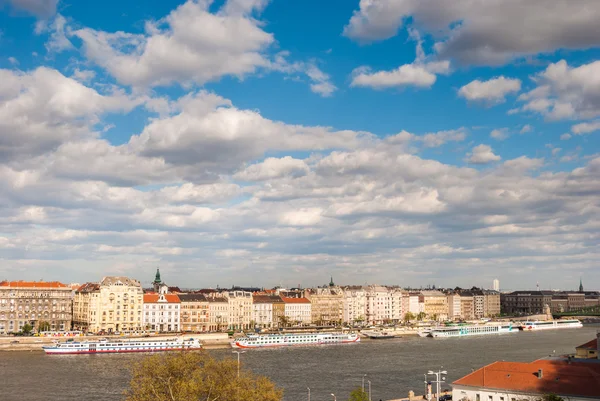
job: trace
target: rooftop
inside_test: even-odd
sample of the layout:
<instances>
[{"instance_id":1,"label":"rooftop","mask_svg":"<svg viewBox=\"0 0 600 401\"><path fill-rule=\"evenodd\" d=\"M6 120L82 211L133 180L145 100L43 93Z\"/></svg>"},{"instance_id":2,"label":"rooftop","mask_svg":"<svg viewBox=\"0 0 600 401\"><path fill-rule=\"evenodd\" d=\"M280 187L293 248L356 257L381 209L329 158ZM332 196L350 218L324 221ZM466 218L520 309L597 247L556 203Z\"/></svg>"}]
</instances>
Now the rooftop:
<instances>
[{"instance_id":1,"label":"rooftop","mask_svg":"<svg viewBox=\"0 0 600 401\"><path fill-rule=\"evenodd\" d=\"M143 302L146 303L158 303L160 298L160 294L144 294L143 297ZM180 303L180 298L175 294L165 294L164 296L167 303Z\"/></svg>"},{"instance_id":2,"label":"rooftop","mask_svg":"<svg viewBox=\"0 0 600 401\"><path fill-rule=\"evenodd\" d=\"M21 288L51 288L70 289L70 286L56 281L49 282L39 281L24 281L19 280L19 281L0 281L0 287Z\"/></svg>"},{"instance_id":3,"label":"rooftop","mask_svg":"<svg viewBox=\"0 0 600 401\"><path fill-rule=\"evenodd\" d=\"M596 338L594 339L581 345L576 347L576 349L580 349L597 350L598 343L598 339Z\"/></svg>"},{"instance_id":4,"label":"rooftop","mask_svg":"<svg viewBox=\"0 0 600 401\"><path fill-rule=\"evenodd\" d=\"M281 299L285 302L283 303L288 303L293 304L291 303L302 304L310 304L310 301L306 298L295 298L281 297Z\"/></svg>"},{"instance_id":5,"label":"rooftop","mask_svg":"<svg viewBox=\"0 0 600 401\"><path fill-rule=\"evenodd\" d=\"M486 366L454 382L453 385L457 385L507 391L511 391L542 394L556 394L562 396L600 397L600 363L588 362L575 362L562 359L543 359L528 363L512 362L496 362ZM539 373L540 369L542 373L540 378Z\"/></svg>"}]
</instances>

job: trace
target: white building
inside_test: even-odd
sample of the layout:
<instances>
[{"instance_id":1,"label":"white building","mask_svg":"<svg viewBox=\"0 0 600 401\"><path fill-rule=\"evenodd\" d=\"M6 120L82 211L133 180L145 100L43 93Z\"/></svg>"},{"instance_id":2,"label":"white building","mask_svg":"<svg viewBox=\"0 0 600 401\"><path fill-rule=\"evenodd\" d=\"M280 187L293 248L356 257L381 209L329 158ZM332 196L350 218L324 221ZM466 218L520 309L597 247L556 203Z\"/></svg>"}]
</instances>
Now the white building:
<instances>
[{"instance_id":1,"label":"white building","mask_svg":"<svg viewBox=\"0 0 600 401\"><path fill-rule=\"evenodd\" d=\"M403 293L401 289L397 288L390 288L390 304L391 302L390 319L395 323L403 321L405 312L403 305Z\"/></svg>"},{"instance_id":2,"label":"white building","mask_svg":"<svg viewBox=\"0 0 600 401\"><path fill-rule=\"evenodd\" d=\"M500 284L498 279L494 279L493 282L493 288L491 288L495 291L500 291Z\"/></svg>"},{"instance_id":3,"label":"white building","mask_svg":"<svg viewBox=\"0 0 600 401\"><path fill-rule=\"evenodd\" d=\"M179 297L175 294L166 294L166 287L162 287L160 294L144 294L143 299L143 325L145 329L160 332L180 332L180 307L181 303Z\"/></svg>"},{"instance_id":4,"label":"white building","mask_svg":"<svg viewBox=\"0 0 600 401\"><path fill-rule=\"evenodd\" d=\"M252 316L255 326L262 328L273 328L273 302L270 296L266 295L253 295L253 301L252 308L253 312Z\"/></svg>"},{"instance_id":5,"label":"white building","mask_svg":"<svg viewBox=\"0 0 600 401\"><path fill-rule=\"evenodd\" d=\"M360 286L349 286L344 288L343 289L343 322L353 324L366 322L366 308L367 298L365 289Z\"/></svg>"},{"instance_id":6,"label":"white building","mask_svg":"<svg viewBox=\"0 0 600 401\"><path fill-rule=\"evenodd\" d=\"M228 312L228 324L230 329L250 329L253 316L252 304L253 302L252 293L246 291L237 290L233 291L226 291L221 294L228 300L229 311Z\"/></svg>"},{"instance_id":7,"label":"white building","mask_svg":"<svg viewBox=\"0 0 600 401\"><path fill-rule=\"evenodd\" d=\"M600 399L600 364L553 358L534 361L530 363L512 362L495 362L471 373L452 383L452 401L508 401L539 400L547 394L554 394L570 401L587 401Z\"/></svg>"},{"instance_id":8,"label":"white building","mask_svg":"<svg viewBox=\"0 0 600 401\"><path fill-rule=\"evenodd\" d=\"M376 285L372 285L367 288L367 301L366 303L367 307L366 311L367 315L366 317L369 324L379 324L386 323L391 321L391 296L390 291L385 287Z\"/></svg>"},{"instance_id":9,"label":"white building","mask_svg":"<svg viewBox=\"0 0 600 401\"><path fill-rule=\"evenodd\" d=\"M292 325L309 325L311 322L311 315L312 311L311 306L311 302L306 298L295 298L281 297L284 303L284 314L288 320Z\"/></svg>"},{"instance_id":10,"label":"white building","mask_svg":"<svg viewBox=\"0 0 600 401\"><path fill-rule=\"evenodd\" d=\"M455 293L447 295L448 301L448 318L451 320L457 320L462 318L461 309L461 297L458 293Z\"/></svg>"}]
</instances>

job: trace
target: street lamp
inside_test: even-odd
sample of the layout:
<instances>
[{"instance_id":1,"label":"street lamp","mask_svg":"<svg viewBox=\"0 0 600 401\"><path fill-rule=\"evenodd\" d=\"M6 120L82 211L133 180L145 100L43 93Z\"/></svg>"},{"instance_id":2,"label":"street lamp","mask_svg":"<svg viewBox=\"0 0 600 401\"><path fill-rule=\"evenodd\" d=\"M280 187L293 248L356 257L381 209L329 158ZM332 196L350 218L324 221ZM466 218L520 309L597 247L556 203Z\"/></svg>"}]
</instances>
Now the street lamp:
<instances>
[{"instance_id":1,"label":"street lamp","mask_svg":"<svg viewBox=\"0 0 600 401\"><path fill-rule=\"evenodd\" d=\"M371 398L371 382L372 381L368 380L368 400L371 401L372 401Z\"/></svg>"},{"instance_id":2,"label":"street lamp","mask_svg":"<svg viewBox=\"0 0 600 401\"><path fill-rule=\"evenodd\" d=\"M232 352L237 354L237 376L239 379L240 369L240 354L247 352L245 351L232 351Z\"/></svg>"},{"instance_id":3,"label":"street lamp","mask_svg":"<svg viewBox=\"0 0 600 401\"><path fill-rule=\"evenodd\" d=\"M438 401L439 401L440 393L440 384L445 382L445 377L441 376L447 374L447 371L441 371L441 370L436 372L432 371L428 371L427 374L430 375L435 375L436 379L434 382L436 383L436 396Z\"/></svg>"},{"instance_id":4,"label":"street lamp","mask_svg":"<svg viewBox=\"0 0 600 401\"><path fill-rule=\"evenodd\" d=\"M311 396L310 389L311 388L307 387L308 391L308 401L312 400L311 399Z\"/></svg>"},{"instance_id":5,"label":"street lamp","mask_svg":"<svg viewBox=\"0 0 600 401\"><path fill-rule=\"evenodd\" d=\"M332 396L334 401L337 401L335 394L331 393L331 397Z\"/></svg>"},{"instance_id":6,"label":"street lamp","mask_svg":"<svg viewBox=\"0 0 600 401\"><path fill-rule=\"evenodd\" d=\"M362 384L361 389L362 387L362 391L364 394L364 382L365 378L367 375L368 374L363 374L362 379Z\"/></svg>"}]
</instances>

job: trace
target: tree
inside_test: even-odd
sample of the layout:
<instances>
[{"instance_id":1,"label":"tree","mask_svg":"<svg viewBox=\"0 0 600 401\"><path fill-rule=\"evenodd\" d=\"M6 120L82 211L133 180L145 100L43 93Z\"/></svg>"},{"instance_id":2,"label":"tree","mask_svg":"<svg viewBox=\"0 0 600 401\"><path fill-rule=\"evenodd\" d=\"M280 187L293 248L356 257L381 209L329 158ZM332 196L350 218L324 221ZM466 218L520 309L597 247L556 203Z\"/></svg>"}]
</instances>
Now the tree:
<instances>
[{"instance_id":1,"label":"tree","mask_svg":"<svg viewBox=\"0 0 600 401\"><path fill-rule=\"evenodd\" d=\"M542 401L565 401L564 398L561 397L555 394L547 394L542 397Z\"/></svg>"},{"instance_id":2,"label":"tree","mask_svg":"<svg viewBox=\"0 0 600 401\"><path fill-rule=\"evenodd\" d=\"M416 318L417 318L417 320L421 321L425 319L426 315L426 313L424 312L419 312Z\"/></svg>"},{"instance_id":3,"label":"tree","mask_svg":"<svg viewBox=\"0 0 600 401\"><path fill-rule=\"evenodd\" d=\"M51 327L50 323L46 321L40 321L38 325L38 332L46 331L50 331Z\"/></svg>"},{"instance_id":4,"label":"tree","mask_svg":"<svg viewBox=\"0 0 600 401\"><path fill-rule=\"evenodd\" d=\"M361 388L359 387L355 389L350 393L350 397L348 401L368 401L368 394Z\"/></svg>"},{"instance_id":5,"label":"tree","mask_svg":"<svg viewBox=\"0 0 600 401\"><path fill-rule=\"evenodd\" d=\"M405 322L406 321L410 321L415 319L416 318L414 314L411 312L407 312L404 317Z\"/></svg>"},{"instance_id":6,"label":"tree","mask_svg":"<svg viewBox=\"0 0 600 401\"><path fill-rule=\"evenodd\" d=\"M149 356L133 364L131 368L132 376L130 387L125 393L127 401L186 401L190 400L223 401L242 401L246 400L281 401L283 392L265 377L256 376L245 370L240 371L239 378L237 372L237 362L232 359L227 359L218 361L209 356L207 352L197 352L183 351Z\"/></svg>"},{"instance_id":7,"label":"tree","mask_svg":"<svg viewBox=\"0 0 600 401\"><path fill-rule=\"evenodd\" d=\"M22 326L21 331L24 334L30 334L33 329L33 328L30 324L26 324Z\"/></svg>"}]
</instances>

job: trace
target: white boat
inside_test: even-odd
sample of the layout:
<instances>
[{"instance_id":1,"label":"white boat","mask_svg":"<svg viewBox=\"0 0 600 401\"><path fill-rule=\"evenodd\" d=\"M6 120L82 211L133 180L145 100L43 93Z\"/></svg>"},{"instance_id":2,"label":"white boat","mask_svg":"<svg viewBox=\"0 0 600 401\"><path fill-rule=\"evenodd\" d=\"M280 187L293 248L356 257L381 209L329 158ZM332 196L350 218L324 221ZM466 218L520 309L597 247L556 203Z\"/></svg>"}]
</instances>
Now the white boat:
<instances>
[{"instance_id":1,"label":"white boat","mask_svg":"<svg viewBox=\"0 0 600 401\"><path fill-rule=\"evenodd\" d=\"M186 350L198 350L202 348L200 341L192 338L187 339L177 338L178 339L160 340L112 340L88 341L78 342L72 341L60 342L56 341L53 346L44 346L43 348L46 354L92 354L115 353L150 352L175 351Z\"/></svg>"},{"instance_id":2,"label":"white boat","mask_svg":"<svg viewBox=\"0 0 600 401\"><path fill-rule=\"evenodd\" d=\"M244 337L239 338L231 342L232 348L252 348L277 347L318 345L339 344L356 343L360 342L360 338L358 334L354 333L299 333L295 334L268 334L262 335L252 334L248 334Z\"/></svg>"},{"instance_id":3,"label":"white boat","mask_svg":"<svg viewBox=\"0 0 600 401\"><path fill-rule=\"evenodd\" d=\"M431 330L430 336L435 338L442 337L455 337L479 335L501 334L508 333L517 332L518 328L512 326L512 323L508 324L488 325L453 326L451 327L436 328Z\"/></svg>"},{"instance_id":4,"label":"white boat","mask_svg":"<svg viewBox=\"0 0 600 401\"><path fill-rule=\"evenodd\" d=\"M417 332L417 334L421 337L429 337L431 333L432 329L425 329Z\"/></svg>"},{"instance_id":5,"label":"white boat","mask_svg":"<svg viewBox=\"0 0 600 401\"><path fill-rule=\"evenodd\" d=\"M541 321L527 321L521 326L524 331L545 330L551 329L574 328L579 328L583 327L581 321L574 319L562 319L564 320Z\"/></svg>"}]
</instances>

